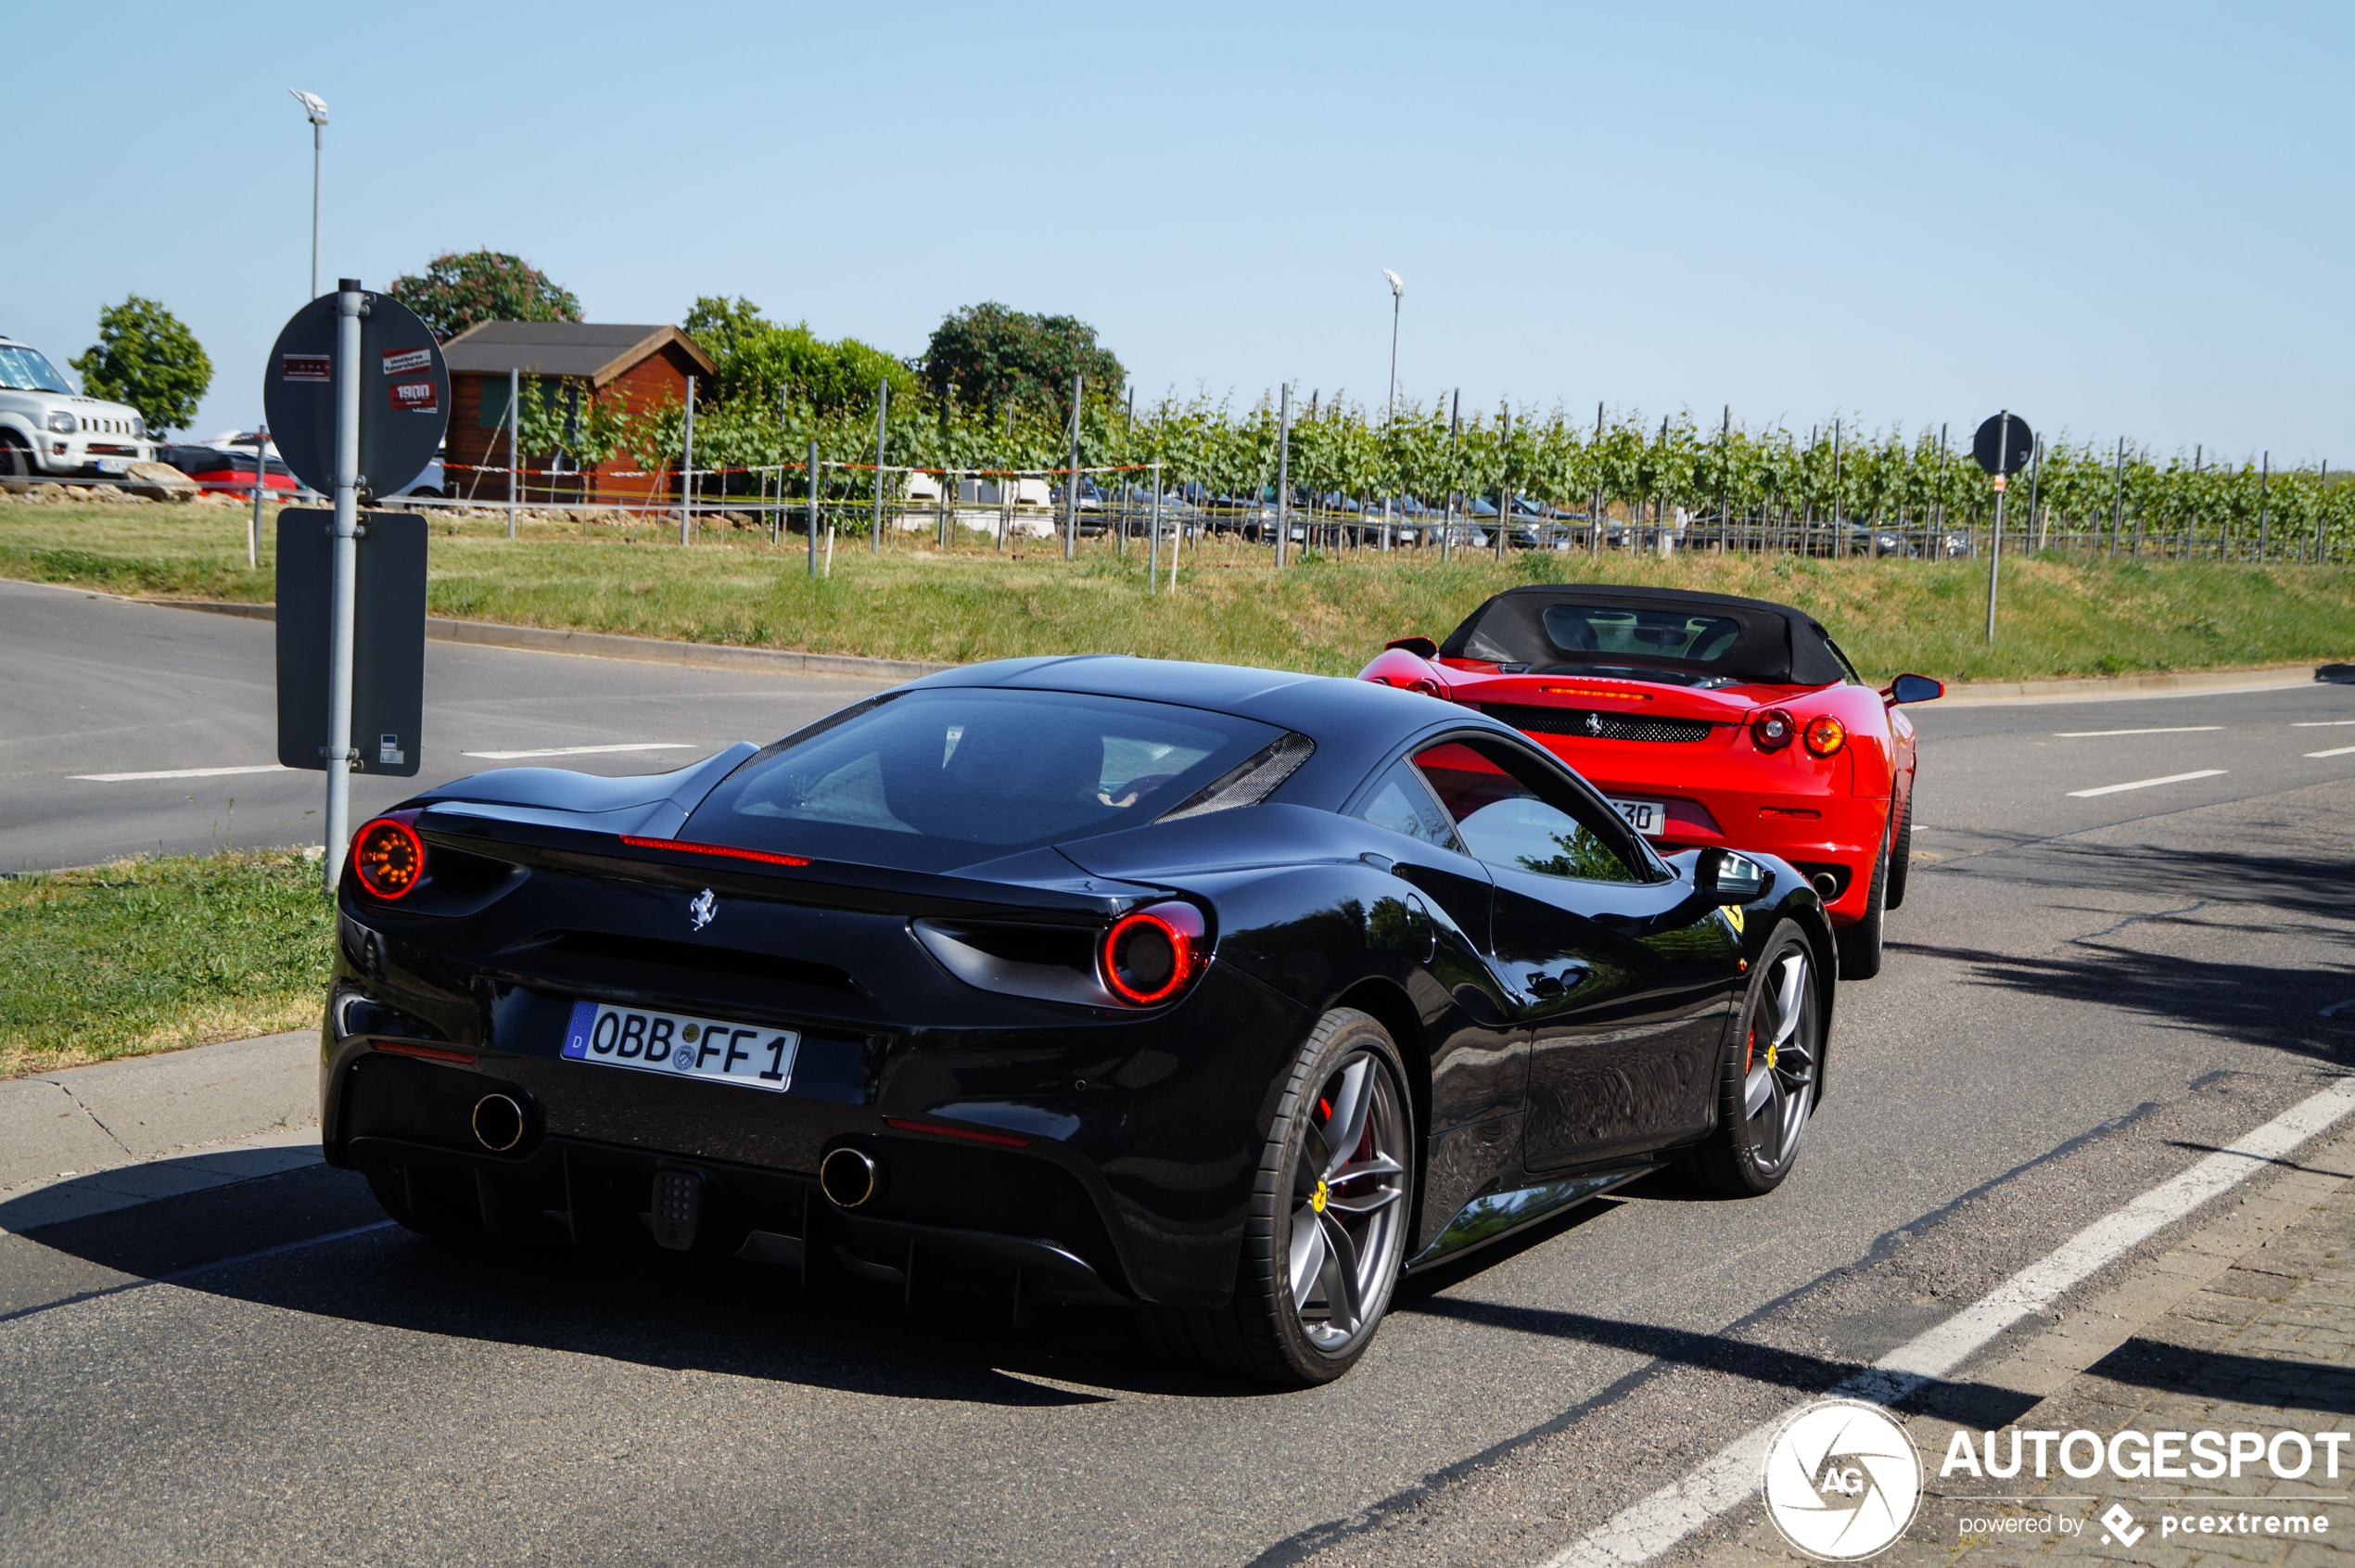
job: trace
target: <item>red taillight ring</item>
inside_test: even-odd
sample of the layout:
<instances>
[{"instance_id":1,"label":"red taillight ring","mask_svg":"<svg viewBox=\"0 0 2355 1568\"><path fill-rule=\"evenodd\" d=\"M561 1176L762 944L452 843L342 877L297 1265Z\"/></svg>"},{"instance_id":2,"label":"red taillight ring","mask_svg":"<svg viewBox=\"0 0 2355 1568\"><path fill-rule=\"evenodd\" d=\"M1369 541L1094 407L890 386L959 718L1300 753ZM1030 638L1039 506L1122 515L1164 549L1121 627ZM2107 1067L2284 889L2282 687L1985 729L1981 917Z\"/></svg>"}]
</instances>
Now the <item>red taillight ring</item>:
<instances>
[{"instance_id":1,"label":"red taillight ring","mask_svg":"<svg viewBox=\"0 0 2355 1568\"><path fill-rule=\"evenodd\" d=\"M402 816L386 816L370 821L354 835L350 857L354 877L370 895L387 900L398 899L414 887L423 875L426 853L421 840Z\"/></svg>"},{"instance_id":2,"label":"red taillight ring","mask_svg":"<svg viewBox=\"0 0 2355 1568\"><path fill-rule=\"evenodd\" d=\"M1770 709L1757 715L1750 723L1750 731L1754 744L1761 751L1775 752L1788 746L1796 734L1797 727L1790 714L1781 709Z\"/></svg>"},{"instance_id":3,"label":"red taillight ring","mask_svg":"<svg viewBox=\"0 0 2355 1568\"><path fill-rule=\"evenodd\" d=\"M1098 950L1099 965L1105 987L1129 1005L1149 1006L1167 1001L1182 991L1202 968L1204 928L1200 912L1188 903L1166 902L1133 911L1115 922L1101 939ZM1167 976L1157 983L1137 984L1124 971L1122 957L1124 939L1158 937L1169 949L1169 967Z\"/></svg>"},{"instance_id":4,"label":"red taillight ring","mask_svg":"<svg viewBox=\"0 0 2355 1568\"><path fill-rule=\"evenodd\" d=\"M1837 753L1845 743L1846 732L1844 725L1836 718L1829 715L1821 715L1811 720L1804 729L1804 740L1808 750L1815 756L1827 758Z\"/></svg>"}]
</instances>

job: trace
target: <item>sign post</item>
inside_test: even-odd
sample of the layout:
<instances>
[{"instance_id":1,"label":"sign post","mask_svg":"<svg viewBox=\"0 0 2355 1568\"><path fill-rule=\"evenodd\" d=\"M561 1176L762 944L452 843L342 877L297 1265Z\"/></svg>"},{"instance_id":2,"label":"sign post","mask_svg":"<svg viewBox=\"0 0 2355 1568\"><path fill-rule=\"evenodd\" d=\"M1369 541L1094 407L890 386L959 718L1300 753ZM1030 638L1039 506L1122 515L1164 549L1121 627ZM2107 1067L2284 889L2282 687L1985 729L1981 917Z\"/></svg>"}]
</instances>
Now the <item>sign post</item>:
<instances>
[{"instance_id":1,"label":"sign post","mask_svg":"<svg viewBox=\"0 0 2355 1568\"><path fill-rule=\"evenodd\" d=\"M1974 436L1974 458L1992 478L1997 501L1990 551L1985 635L1990 645L1994 640L2000 560L2003 534L2005 493L2007 477L2024 467L2035 447L2035 437L2027 423L2005 411L1982 423Z\"/></svg>"},{"instance_id":2,"label":"sign post","mask_svg":"<svg viewBox=\"0 0 2355 1568\"><path fill-rule=\"evenodd\" d=\"M287 766L322 768L327 774L323 879L330 894L338 884L349 839L349 772L368 765L352 745L355 685L399 671L414 692L390 699L388 711L416 712L422 708L423 550L399 551L399 577L415 577L414 593L396 593L395 601L414 606L414 627L381 627L376 641L393 637L392 653L371 659L358 634L363 498L400 490L426 466L444 434L449 399L447 369L430 331L405 306L347 277L334 295L318 297L294 314L278 337L265 378L265 412L283 458L305 486L332 497L325 563L306 550L286 548L287 531L312 527L318 513L281 513L278 605L280 761ZM382 771L414 774L418 746L412 720L379 733L377 753ZM324 649L302 639L300 627L318 631L315 607L324 599L327 612ZM418 657L409 660L398 650L407 639L418 643ZM312 682L324 673L324 695Z\"/></svg>"},{"instance_id":3,"label":"sign post","mask_svg":"<svg viewBox=\"0 0 2355 1568\"><path fill-rule=\"evenodd\" d=\"M356 755L350 745L356 592L359 470L360 376L351 373L360 363L363 298L357 279L341 279L336 300L337 321L335 445L333 485L332 618L330 631L328 740L321 749L327 765L325 873L327 890L336 888L349 835L349 763Z\"/></svg>"}]
</instances>

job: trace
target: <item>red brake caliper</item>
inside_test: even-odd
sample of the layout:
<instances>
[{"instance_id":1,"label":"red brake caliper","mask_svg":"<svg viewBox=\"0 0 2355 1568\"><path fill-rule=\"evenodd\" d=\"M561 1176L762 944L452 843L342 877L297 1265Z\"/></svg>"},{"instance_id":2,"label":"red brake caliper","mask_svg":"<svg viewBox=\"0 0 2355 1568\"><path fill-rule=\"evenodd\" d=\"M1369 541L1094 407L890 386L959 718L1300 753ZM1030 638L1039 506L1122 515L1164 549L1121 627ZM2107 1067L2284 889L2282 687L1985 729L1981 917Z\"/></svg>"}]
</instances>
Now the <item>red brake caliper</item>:
<instances>
[{"instance_id":1,"label":"red brake caliper","mask_svg":"<svg viewBox=\"0 0 2355 1568\"><path fill-rule=\"evenodd\" d=\"M1753 1026L1749 1033L1746 1048L1745 1064L1745 1077L1751 1069L1756 1052L1755 1029Z\"/></svg>"}]
</instances>

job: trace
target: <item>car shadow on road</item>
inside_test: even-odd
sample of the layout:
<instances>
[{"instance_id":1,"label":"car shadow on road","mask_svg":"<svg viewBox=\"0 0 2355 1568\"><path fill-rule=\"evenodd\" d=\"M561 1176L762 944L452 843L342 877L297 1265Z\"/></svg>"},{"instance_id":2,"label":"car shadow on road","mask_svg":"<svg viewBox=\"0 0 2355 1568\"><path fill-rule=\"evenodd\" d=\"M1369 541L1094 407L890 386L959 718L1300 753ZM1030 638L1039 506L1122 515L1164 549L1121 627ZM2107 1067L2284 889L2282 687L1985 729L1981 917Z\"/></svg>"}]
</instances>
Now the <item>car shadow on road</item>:
<instances>
[{"instance_id":1,"label":"car shadow on road","mask_svg":"<svg viewBox=\"0 0 2355 1568\"><path fill-rule=\"evenodd\" d=\"M458 1337L689 1370L885 1396L1012 1407L1088 1406L1126 1393L1233 1398L1279 1392L1150 1358L1122 1312L1047 1306L1018 1329L1006 1301L942 1294L905 1304L900 1293L826 1275L806 1291L793 1272L733 1259L654 1253L597 1256L561 1249L503 1253L428 1240L388 1225L359 1176L317 1166L0 1235L0 1322L159 1281L215 1297L412 1332Z\"/></svg>"},{"instance_id":2,"label":"car shadow on road","mask_svg":"<svg viewBox=\"0 0 2355 1568\"><path fill-rule=\"evenodd\" d=\"M2355 993L2355 964L2287 975L2272 966L2135 950L2087 938L2054 954L2018 955L1966 948L1891 942L1890 950L1969 968L1968 983L2019 994L2138 1014L2170 1027L2203 1033L2322 1063L2342 1064L2355 1059L2355 1015L2323 1017L2320 1008Z\"/></svg>"},{"instance_id":3,"label":"car shadow on road","mask_svg":"<svg viewBox=\"0 0 2355 1568\"><path fill-rule=\"evenodd\" d=\"M2285 910L2344 917L2350 908L2345 844L2316 844L2303 824L2295 833L2285 827L2278 852L2257 848L2182 848L2148 843L2108 845L2053 838L1996 847L1932 867L1916 867L1941 877L1990 878L2088 891L2125 892L2156 899L2266 905ZM2251 835L2262 835L2266 824L2250 824Z\"/></svg>"}]
</instances>

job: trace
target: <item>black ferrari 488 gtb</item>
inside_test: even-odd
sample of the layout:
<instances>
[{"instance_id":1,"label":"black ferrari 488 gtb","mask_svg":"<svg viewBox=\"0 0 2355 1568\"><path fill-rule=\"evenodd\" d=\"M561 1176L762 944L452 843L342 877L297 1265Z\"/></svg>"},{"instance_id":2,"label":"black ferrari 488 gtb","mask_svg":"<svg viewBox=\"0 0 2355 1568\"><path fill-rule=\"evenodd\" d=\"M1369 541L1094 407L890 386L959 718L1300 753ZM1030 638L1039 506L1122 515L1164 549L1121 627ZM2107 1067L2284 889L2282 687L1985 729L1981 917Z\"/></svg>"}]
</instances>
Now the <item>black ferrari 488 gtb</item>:
<instances>
[{"instance_id":1,"label":"black ferrari 488 gtb","mask_svg":"<svg viewBox=\"0 0 2355 1568\"><path fill-rule=\"evenodd\" d=\"M762 749L745 743L676 773L613 779L535 767L490 771L424 794L360 830L343 879L322 1068L327 1158L364 1174L388 1215L419 1231L503 1244L545 1241L728 1255L917 1289L1127 1307L1164 1351L1296 1385L1338 1377L1365 1351L1403 1271L1429 1267L1677 1159L1725 1193L1764 1193L1791 1168L1824 1080L1835 967L1831 928L1808 882L1780 861L1713 848L1659 857L1591 787L1513 729L1455 705L1371 682L1093 656L991 663L934 675L862 702Z\"/></svg>"}]
</instances>

